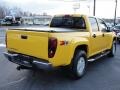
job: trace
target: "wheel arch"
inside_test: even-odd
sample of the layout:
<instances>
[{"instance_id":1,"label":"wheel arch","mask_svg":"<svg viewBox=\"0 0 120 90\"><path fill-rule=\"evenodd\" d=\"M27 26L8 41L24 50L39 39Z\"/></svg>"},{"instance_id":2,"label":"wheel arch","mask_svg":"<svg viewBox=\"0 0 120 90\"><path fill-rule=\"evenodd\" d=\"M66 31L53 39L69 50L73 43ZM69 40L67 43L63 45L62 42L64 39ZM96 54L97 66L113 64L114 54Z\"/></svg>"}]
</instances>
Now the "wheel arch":
<instances>
[{"instance_id":1,"label":"wheel arch","mask_svg":"<svg viewBox=\"0 0 120 90\"><path fill-rule=\"evenodd\" d=\"M84 44L82 45L80 45L76 46L74 53L75 52L78 50L84 50L86 53L87 55L88 51L88 45Z\"/></svg>"},{"instance_id":2,"label":"wheel arch","mask_svg":"<svg viewBox=\"0 0 120 90\"><path fill-rule=\"evenodd\" d=\"M117 37L113 37L113 41L116 41L117 39Z\"/></svg>"},{"instance_id":3,"label":"wheel arch","mask_svg":"<svg viewBox=\"0 0 120 90\"><path fill-rule=\"evenodd\" d=\"M81 45L78 45L75 47L73 57L74 57L78 50L82 50L86 52L88 58L88 53L89 49L88 51L88 45L84 44ZM72 61L71 60L71 62L72 62Z\"/></svg>"}]
</instances>

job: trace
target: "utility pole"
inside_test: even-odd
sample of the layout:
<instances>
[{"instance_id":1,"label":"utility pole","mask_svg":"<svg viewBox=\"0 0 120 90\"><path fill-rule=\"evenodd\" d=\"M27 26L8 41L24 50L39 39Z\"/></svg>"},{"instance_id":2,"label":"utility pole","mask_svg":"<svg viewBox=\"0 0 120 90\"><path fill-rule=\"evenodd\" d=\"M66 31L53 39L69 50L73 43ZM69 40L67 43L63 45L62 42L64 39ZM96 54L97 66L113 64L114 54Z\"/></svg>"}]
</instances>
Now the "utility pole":
<instances>
[{"instance_id":1,"label":"utility pole","mask_svg":"<svg viewBox=\"0 0 120 90\"><path fill-rule=\"evenodd\" d=\"M94 3L93 10L94 8L93 12L93 16L95 16L96 12L96 0L94 0Z\"/></svg>"},{"instance_id":2,"label":"utility pole","mask_svg":"<svg viewBox=\"0 0 120 90\"><path fill-rule=\"evenodd\" d=\"M115 6L115 10L114 21L114 25L116 25L116 20L117 8L117 0L115 0L116 5Z\"/></svg>"}]
</instances>

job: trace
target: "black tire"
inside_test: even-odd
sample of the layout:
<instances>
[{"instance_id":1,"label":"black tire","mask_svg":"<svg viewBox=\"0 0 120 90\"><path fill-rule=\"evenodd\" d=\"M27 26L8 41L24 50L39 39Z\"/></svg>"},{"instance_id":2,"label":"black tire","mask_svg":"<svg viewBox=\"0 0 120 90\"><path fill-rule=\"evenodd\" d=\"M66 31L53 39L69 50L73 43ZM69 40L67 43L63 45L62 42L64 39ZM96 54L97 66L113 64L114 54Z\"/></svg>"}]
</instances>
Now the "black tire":
<instances>
[{"instance_id":1,"label":"black tire","mask_svg":"<svg viewBox=\"0 0 120 90\"><path fill-rule=\"evenodd\" d=\"M111 49L110 48L110 53L107 55L110 57L114 57L116 52L116 41L113 41Z\"/></svg>"},{"instance_id":2,"label":"black tire","mask_svg":"<svg viewBox=\"0 0 120 90\"><path fill-rule=\"evenodd\" d=\"M118 40L119 45L120 44L120 40Z\"/></svg>"},{"instance_id":3,"label":"black tire","mask_svg":"<svg viewBox=\"0 0 120 90\"><path fill-rule=\"evenodd\" d=\"M86 72L86 67L87 67L87 55L86 55L86 52L82 50L80 50L75 53L74 57L73 57L72 63L71 62L70 73L72 77L75 79L78 79L81 78L82 76L84 76L85 72ZM81 63L81 64L80 63ZM80 66L81 65L81 66ZM83 66L82 66L83 65Z\"/></svg>"}]
</instances>

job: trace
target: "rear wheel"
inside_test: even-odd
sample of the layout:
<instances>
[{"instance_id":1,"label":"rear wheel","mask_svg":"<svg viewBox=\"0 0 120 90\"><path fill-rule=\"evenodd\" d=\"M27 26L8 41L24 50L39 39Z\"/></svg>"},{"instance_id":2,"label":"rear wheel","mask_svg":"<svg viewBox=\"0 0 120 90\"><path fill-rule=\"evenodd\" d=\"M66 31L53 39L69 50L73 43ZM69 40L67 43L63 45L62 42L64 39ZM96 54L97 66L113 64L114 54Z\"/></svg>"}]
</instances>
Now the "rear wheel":
<instances>
[{"instance_id":1,"label":"rear wheel","mask_svg":"<svg viewBox=\"0 0 120 90\"><path fill-rule=\"evenodd\" d=\"M110 50L110 54L109 52L108 56L113 57L114 57L114 56L116 52L116 41L113 41L111 49Z\"/></svg>"},{"instance_id":2,"label":"rear wheel","mask_svg":"<svg viewBox=\"0 0 120 90\"><path fill-rule=\"evenodd\" d=\"M118 40L119 45L120 44L120 40Z\"/></svg>"},{"instance_id":3,"label":"rear wheel","mask_svg":"<svg viewBox=\"0 0 120 90\"><path fill-rule=\"evenodd\" d=\"M78 51L77 51L74 56L73 59L70 71L72 71L70 73L75 79L79 79L80 78L85 74L87 65L87 59L86 52L82 50Z\"/></svg>"}]
</instances>

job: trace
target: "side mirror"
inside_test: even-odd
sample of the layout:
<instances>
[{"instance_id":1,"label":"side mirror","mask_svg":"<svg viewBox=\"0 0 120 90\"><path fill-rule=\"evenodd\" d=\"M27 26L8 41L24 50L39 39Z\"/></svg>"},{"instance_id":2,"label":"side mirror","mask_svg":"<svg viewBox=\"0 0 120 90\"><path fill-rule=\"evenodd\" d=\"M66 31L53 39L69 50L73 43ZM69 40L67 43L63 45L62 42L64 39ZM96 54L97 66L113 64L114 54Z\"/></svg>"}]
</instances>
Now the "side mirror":
<instances>
[{"instance_id":1,"label":"side mirror","mask_svg":"<svg viewBox=\"0 0 120 90\"><path fill-rule=\"evenodd\" d=\"M107 27L107 31L106 29L107 32L111 32L111 27Z\"/></svg>"}]
</instances>

